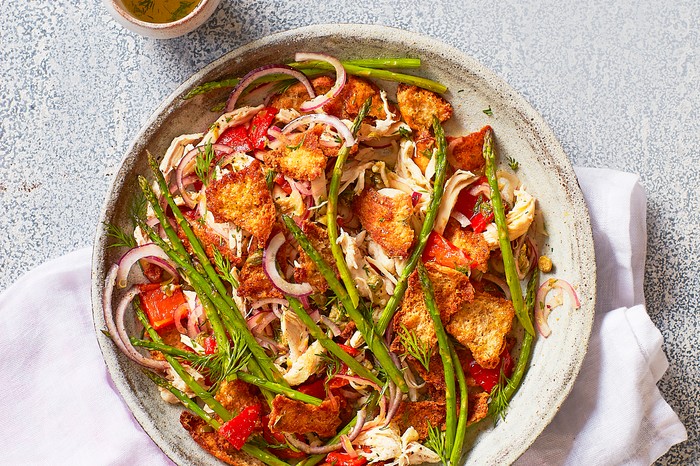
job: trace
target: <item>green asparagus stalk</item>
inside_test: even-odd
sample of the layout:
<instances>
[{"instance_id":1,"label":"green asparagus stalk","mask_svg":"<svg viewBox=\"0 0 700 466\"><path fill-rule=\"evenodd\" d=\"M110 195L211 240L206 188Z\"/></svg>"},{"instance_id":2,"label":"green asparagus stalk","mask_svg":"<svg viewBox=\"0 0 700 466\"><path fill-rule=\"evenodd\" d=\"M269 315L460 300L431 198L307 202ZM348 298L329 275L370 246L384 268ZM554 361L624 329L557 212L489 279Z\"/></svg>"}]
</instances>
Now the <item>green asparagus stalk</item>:
<instances>
[{"instance_id":1,"label":"green asparagus stalk","mask_svg":"<svg viewBox=\"0 0 700 466\"><path fill-rule=\"evenodd\" d=\"M484 136L483 154L485 161L485 172L491 191L491 201L493 209L494 217L498 232L499 243L503 260L506 278L510 291L512 300L516 315L521 324L529 334L534 335L533 325L526 312L523 301L522 291L516 268L509 236L506 216L498 185L495 155L493 147L493 135L492 130L488 129Z\"/></svg>"},{"instance_id":2,"label":"green asparagus stalk","mask_svg":"<svg viewBox=\"0 0 700 466\"><path fill-rule=\"evenodd\" d=\"M455 367L450 349L450 343L442 323L437 305L434 297L433 288L426 269L422 263L418 263L418 273L425 298L425 304L432 319L437 337L439 353L443 363L444 370L446 401L446 415L445 452L452 452L455 441L456 427L457 429L456 410L455 371Z\"/></svg>"},{"instance_id":3,"label":"green asparagus stalk","mask_svg":"<svg viewBox=\"0 0 700 466\"><path fill-rule=\"evenodd\" d=\"M451 358L454 366L460 393L460 407L455 436L455 441L450 456L450 465L459 465L460 463L466 432L468 413L468 392L465 375L460 361L451 341L449 342L450 348Z\"/></svg>"},{"instance_id":4,"label":"green asparagus stalk","mask_svg":"<svg viewBox=\"0 0 700 466\"><path fill-rule=\"evenodd\" d=\"M433 187L433 195L427 210L417 243L396 285L393 293L380 317L376 327L379 334L384 334L403 297L407 287L409 277L420 260L435 222L443 194L447 168L446 148L447 146L444 131L438 119L434 115L433 120L433 127L437 146L435 179Z\"/></svg>"},{"instance_id":5,"label":"green asparagus stalk","mask_svg":"<svg viewBox=\"0 0 700 466\"><path fill-rule=\"evenodd\" d=\"M421 67L421 60L418 58L391 58L387 59L379 58L372 58L368 59L340 60L344 67L351 66L357 66L365 68L380 69L416 69ZM333 67L328 62L320 61L308 61L304 62L292 62L287 65L305 72L309 69L319 68L325 70L333 70Z\"/></svg>"},{"instance_id":6,"label":"green asparagus stalk","mask_svg":"<svg viewBox=\"0 0 700 466\"><path fill-rule=\"evenodd\" d=\"M203 409L193 400L176 388L169 382L165 379L150 371L144 371L149 378L155 383L171 392L177 398L182 402L184 406L193 412L213 428L218 431L222 424ZM242 447L242 451L270 466L289 466L288 463L284 462L268 452L252 445L247 444Z\"/></svg>"},{"instance_id":7,"label":"green asparagus stalk","mask_svg":"<svg viewBox=\"0 0 700 466\"><path fill-rule=\"evenodd\" d=\"M396 367L382 338L376 333L373 325L367 321L360 311L352 303L349 296L340 282L336 277L333 270L313 246L303 232L290 217L283 215L283 221L303 249L313 262L328 284L330 289L337 295L348 315L362 335L366 343L394 383L405 393L408 391L402 372Z\"/></svg>"},{"instance_id":8,"label":"green asparagus stalk","mask_svg":"<svg viewBox=\"0 0 700 466\"><path fill-rule=\"evenodd\" d=\"M337 240L338 236L337 215L339 190L343 169L351 148L344 145L338 153L334 167L332 177L329 185L327 211L327 230L331 251L335 259L338 270L354 306L357 307L359 303L359 295L347 264L341 247ZM372 100L371 96L365 101L353 123L351 130L353 136L356 136L362 122L369 112Z\"/></svg>"},{"instance_id":9,"label":"green asparagus stalk","mask_svg":"<svg viewBox=\"0 0 700 466\"><path fill-rule=\"evenodd\" d=\"M347 365L353 372L359 376L370 380L376 384L381 385L382 383L376 376L341 348L330 338L326 334L313 320L308 314L298 299L287 295L287 297L290 307L307 328L312 336L321 343L323 347Z\"/></svg>"}]
</instances>

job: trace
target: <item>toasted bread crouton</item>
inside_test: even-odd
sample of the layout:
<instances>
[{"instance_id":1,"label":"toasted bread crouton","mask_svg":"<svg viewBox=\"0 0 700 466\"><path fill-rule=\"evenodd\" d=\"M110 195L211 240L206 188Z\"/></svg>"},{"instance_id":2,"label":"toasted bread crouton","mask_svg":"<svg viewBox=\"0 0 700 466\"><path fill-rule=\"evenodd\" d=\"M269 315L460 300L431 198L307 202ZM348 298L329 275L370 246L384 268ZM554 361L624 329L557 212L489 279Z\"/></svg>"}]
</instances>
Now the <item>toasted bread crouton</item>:
<instances>
[{"instance_id":1,"label":"toasted bread crouton","mask_svg":"<svg viewBox=\"0 0 700 466\"><path fill-rule=\"evenodd\" d=\"M500 355L506 342L505 337L511 329L514 315L514 309L511 301L485 293L476 292L472 302L464 304L448 323L446 329L456 340L470 349L475 361L482 367L491 369L496 367L500 360Z\"/></svg>"},{"instance_id":2,"label":"toasted bread crouton","mask_svg":"<svg viewBox=\"0 0 700 466\"><path fill-rule=\"evenodd\" d=\"M327 162L327 157L320 143L320 135L324 132L324 127L320 125L316 126L302 133L295 134L290 137L288 144L276 150L264 152L264 160L267 165L279 172L296 180L312 181L324 173Z\"/></svg>"},{"instance_id":3,"label":"toasted bread crouton","mask_svg":"<svg viewBox=\"0 0 700 466\"><path fill-rule=\"evenodd\" d=\"M322 107L325 112L341 119L353 120L358 115L359 111L368 98L373 99L367 116L372 118L385 119L386 115L383 102L380 96L380 89L373 83L367 80L353 76L348 76L345 84L339 95Z\"/></svg>"},{"instance_id":4,"label":"toasted bread crouton","mask_svg":"<svg viewBox=\"0 0 700 466\"><path fill-rule=\"evenodd\" d=\"M323 293L328 289L328 285L325 279L318 270L315 264L299 245L298 247L299 255L298 261L301 266L295 270L295 279L297 283L308 282L313 288L315 292ZM313 247L320 253L322 257L335 271L338 277L338 272L335 259L332 254L326 230L314 223L306 222L302 225L302 229Z\"/></svg>"},{"instance_id":5,"label":"toasted bread crouton","mask_svg":"<svg viewBox=\"0 0 700 466\"><path fill-rule=\"evenodd\" d=\"M290 86L282 92L274 96L270 101L269 106L279 109L294 109L298 111L302 103L311 99L304 85L300 81ZM329 76L321 76L312 80L312 85L317 95L326 93L333 85L334 79Z\"/></svg>"},{"instance_id":6,"label":"toasted bread crouton","mask_svg":"<svg viewBox=\"0 0 700 466\"><path fill-rule=\"evenodd\" d=\"M476 266L477 271L488 272L488 261L490 257L490 247L483 235L461 227L456 220L450 219L443 234L445 238L457 247L465 251Z\"/></svg>"},{"instance_id":7,"label":"toasted bread crouton","mask_svg":"<svg viewBox=\"0 0 700 466\"><path fill-rule=\"evenodd\" d=\"M416 145L416 151L413 160L421 170L424 175L426 170L426 169L432 157L433 151L435 147L435 140L430 130L426 128L418 129L413 137Z\"/></svg>"},{"instance_id":8,"label":"toasted bread crouton","mask_svg":"<svg viewBox=\"0 0 700 466\"><path fill-rule=\"evenodd\" d=\"M195 235L205 249L206 256L214 263L216 250L225 258L229 260L232 265L239 266L243 263L243 258L238 256L229 248L227 239L217 234L208 226L197 218L193 210L183 213ZM194 256L194 251L187 237L178 223L177 228L177 235L181 240L190 254Z\"/></svg>"},{"instance_id":9,"label":"toasted bread crouton","mask_svg":"<svg viewBox=\"0 0 700 466\"><path fill-rule=\"evenodd\" d=\"M397 91L397 100L399 109L404 120L412 130L419 130L432 128L433 120L433 116L436 116L440 122L444 122L452 116L452 107L450 103L434 92L414 86L410 86L405 84L399 84Z\"/></svg>"},{"instance_id":10,"label":"toasted bread crouton","mask_svg":"<svg viewBox=\"0 0 700 466\"><path fill-rule=\"evenodd\" d=\"M232 444L218 434L200 418L194 414L188 411L183 411L180 416L180 423L195 441L198 444L209 453L220 460L232 466L263 466L264 463L235 448Z\"/></svg>"},{"instance_id":11,"label":"toasted bread crouton","mask_svg":"<svg viewBox=\"0 0 700 466\"><path fill-rule=\"evenodd\" d=\"M226 174L219 180L213 182L206 189L207 206L217 222L230 222L251 233L258 241L260 245L265 244L271 232L276 220L276 212L274 203L261 169L261 163L255 159L250 165L239 171Z\"/></svg>"},{"instance_id":12,"label":"toasted bread crouton","mask_svg":"<svg viewBox=\"0 0 700 466\"><path fill-rule=\"evenodd\" d=\"M460 169L473 172L478 172L484 167L485 163L483 155L483 146L485 133L492 128L488 125L479 130L468 135L455 138L448 138L448 142L447 161L456 169Z\"/></svg>"},{"instance_id":13,"label":"toasted bread crouton","mask_svg":"<svg viewBox=\"0 0 700 466\"><path fill-rule=\"evenodd\" d=\"M274 432L297 434L315 433L321 437L330 437L335 435L341 422L339 414L340 410L340 402L338 398L332 395L325 399L319 407L306 403L290 399L278 394L272 401L272 410L270 414L269 428Z\"/></svg>"},{"instance_id":14,"label":"toasted bread crouton","mask_svg":"<svg viewBox=\"0 0 700 466\"><path fill-rule=\"evenodd\" d=\"M233 413L238 413L248 407L261 403L260 393L258 388L254 386L239 380L228 381L224 380L220 385L215 397L227 410Z\"/></svg>"},{"instance_id":15,"label":"toasted bread crouton","mask_svg":"<svg viewBox=\"0 0 700 466\"><path fill-rule=\"evenodd\" d=\"M407 257L414 240L414 232L409 223L413 210L411 198L408 194L395 190L391 190L392 196L385 195L369 186L354 200L353 209L358 216L363 226L368 232L374 241L378 243L390 257Z\"/></svg>"},{"instance_id":16,"label":"toasted bread crouton","mask_svg":"<svg viewBox=\"0 0 700 466\"><path fill-rule=\"evenodd\" d=\"M400 404L392 422L396 422L401 432L403 432L411 426L416 430L421 440L427 439L429 426L438 427L443 431L445 427L446 415L445 402L425 401L419 401L415 402L405 401Z\"/></svg>"},{"instance_id":17,"label":"toasted bread crouton","mask_svg":"<svg viewBox=\"0 0 700 466\"><path fill-rule=\"evenodd\" d=\"M190 349L182 342L180 337L180 333L177 328L173 325L168 325L168 326L158 329L157 332L165 344L169 346L174 347L181 350L189 351ZM150 351L153 358L157 360L165 360L165 358L160 351Z\"/></svg>"},{"instance_id":18,"label":"toasted bread crouton","mask_svg":"<svg viewBox=\"0 0 700 466\"><path fill-rule=\"evenodd\" d=\"M247 297L253 300L257 300L271 298L284 298L283 293L274 286L265 272L261 263L254 263L250 261L246 261L241 270L239 277L239 285L237 292L240 297Z\"/></svg>"},{"instance_id":19,"label":"toasted bread crouton","mask_svg":"<svg viewBox=\"0 0 700 466\"><path fill-rule=\"evenodd\" d=\"M401 335L404 331L403 327L410 331L415 333L419 340L427 343L432 352L436 346L437 338L434 328L434 324L425 304L425 299L416 270L409 278L408 287L400 308L394 318L394 329L396 336L391 346L392 350L401 353L405 351L401 342ZM426 268L433 287L434 294L442 322L447 323L467 303L473 299L474 291L467 276L455 270L435 263L426 263Z\"/></svg>"},{"instance_id":20,"label":"toasted bread crouton","mask_svg":"<svg viewBox=\"0 0 700 466\"><path fill-rule=\"evenodd\" d=\"M468 393L468 408L467 425L473 424L485 418L488 414L488 401L490 396L488 392L480 392L476 393Z\"/></svg>"}]
</instances>

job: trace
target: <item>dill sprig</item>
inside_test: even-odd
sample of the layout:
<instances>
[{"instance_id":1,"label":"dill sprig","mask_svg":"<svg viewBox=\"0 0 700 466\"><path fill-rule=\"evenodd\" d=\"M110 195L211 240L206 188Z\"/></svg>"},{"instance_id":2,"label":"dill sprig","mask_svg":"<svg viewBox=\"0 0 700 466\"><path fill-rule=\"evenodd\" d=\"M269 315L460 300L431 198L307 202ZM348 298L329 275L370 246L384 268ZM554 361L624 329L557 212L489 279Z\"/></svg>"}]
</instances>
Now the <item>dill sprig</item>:
<instances>
[{"instance_id":1,"label":"dill sprig","mask_svg":"<svg viewBox=\"0 0 700 466\"><path fill-rule=\"evenodd\" d=\"M323 352L325 353L318 353L317 355L326 365L326 376L327 374L326 384L337 375L339 374L342 369L342 361L333 354Z\"/></svg>"},{"instance_id":2,"label":"dill sprig","mask_svg":"<svg viewBox=\"0 0 700 466\"><path fill-rule=\"evenodd\" d=\"M429 366L431 355L429 346L426 341L420 339L415 332L409 330L402 324L402 330L399 335L401 343L405 350L404 354L408 354L418 360L425 369L429 371Z\"/></svg>"},{"instance_id":3,"label":"dill sprig","mask_svg":"<svg viewBox=\"0 0 700 466\"><path fill-rule=\"evenodd\" d=\"M214 256L214 262L216 267L219 272L219 276L226 281L231 284L234 289L238 288L239 284L233 274L233 266L228 258L224 257L218 249L213 248Z\"/></svg>"},{"instance_id":4,"label":"dill sprig","mask_svg":"<svg viewBox=\"0 0 700 466\"><path fill-rule=\"evenodd\" d=\"M509 405L509 399L504 389L508 384L508 380L502 368L501 368L499 376L499 382L492 390L490 394L490 404L489 409L494 415L494 424L500 419L505 419L505 415Z\"/></svg>"},{"instance_id":5,"label":"dill sprig","mask_svg":"<svg viewBox=\"0 0 700 466\"><path fill-rule=\"evenodd\" d=\"M198 154L195 159L195 173L205 186L209 183L210 177L210 168L215 156L215 154L211 143L207 143L203 151L200 147Z\"/></svg>"},{"instance_id":6,"label":"dill sprig","mask_svg":"<svg viewBox=\"0 0 700 466\"><path fill-rule=\"evenodd\" d=\"M428 424L428 438L425 443L425 446L432 450L440 457L442 464L447 465L449 456L448 452L446 451L445 438L445 432L441 431L439 427L433 427L429 421Z\"/></svg>"},{"instance_id":7,"label":"dill sprig","mask_svg":"<svg viewBox=\"0 0 700 466\"><path fill-rule=\"evenodd\" d=\"M106 235L116 240L111 244L107 246L111 248L118 247L123 247L132 248L137 246L136 241L133 235L128 234L120 228L113 224L106 222L104 224L106 228Z\"/></svg>"},{"instance_id":8,"label":"dill sprig","mask_svg":"<svg viewBox=\"0 0 700 466\"><path fill-rule=\"evenodd\" d=\"M507 161L509 166L513 171L517 171L519 167L519 162L513 157L508 157Z\"/></svg>"}]
</instances>

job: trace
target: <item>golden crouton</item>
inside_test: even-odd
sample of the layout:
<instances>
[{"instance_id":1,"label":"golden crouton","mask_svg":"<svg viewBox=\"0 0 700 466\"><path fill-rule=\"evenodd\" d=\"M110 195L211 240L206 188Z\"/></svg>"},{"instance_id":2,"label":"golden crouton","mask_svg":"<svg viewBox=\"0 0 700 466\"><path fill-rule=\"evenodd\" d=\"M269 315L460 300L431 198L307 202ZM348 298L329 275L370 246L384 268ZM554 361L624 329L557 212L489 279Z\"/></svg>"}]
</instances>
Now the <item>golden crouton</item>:
<instances>
[{"instance_id":1,"label":"golden crouton","mask_svg":"<svg viewBox=\"0 0 700 466\"><path fill-rule=\"evenodd\" d=\"M449 163L456 169L460 169L475 172L480 170L484 167L485 161L483 155L484 134L491 129L490 126L485 126L480 131L472 133L468 135L456 138L448 138L448 149L447 158Z\"/></svg>"},{"instance_id":2,"label":"golden crouton","mask_svg":"<svg viewBox=\"0 0 700 466\"><path fill-rule=\"evenodd\" d=\"M410 86L405 84L399 84L397 91L397 98L398 106L404 120L412 130L419 130L432 128L433 120L433 116L436 116L442 123L452 116L452 107L450 103L434 92L414 86Z\"/></svg>"},{"instance_id":3,"label":"golden crouton","mask_svg":"<svg viewBox=\"0 0 700 466\"><path fill-rule=\"evenodd\" d=\"M413 160L425 175L426 169L432 157L433 151L435 147L435 140L430 129L424 128L417 130L414 139L416 147L415 155L413 156Z\"/></svg>"},{"instance_id":4,"label":"golden crouton","mask_svg":"<svg viewBox=\"0 0 700 466\"><path fill-rule=\"evenodd\" d=\"M227 240L221 236L213 232L210 227L200 221L195 215L194 211L182 213L187 220L194 234L205 249L206 254L213 264L215 256L215 251L217 251L225 258L229 260L232 265L239 266L243 263L243 259L235 254L228 246ZM180 225L178 223L177 230L178 236L182 241L190 254L194 254L192 247Z\"/></svg>"},{"instance_id":5,"label":"golden crouton","mask_svg":"<svg viewBox=\"0 0 700 466\"><path fill-rule=\"evenodd\" d=\"M368 187L356 198L353 204L353 209L359 217L363 227L367 230L373 240L383 247L388 255L394 257L407 257L414 240L414 232L409 223L413 208L411 198L407 193L400 193L391 197L379 193L375 188Z\"/></svg>"},{"instance_id":6,"label":"golden crouton","mask_svg":"<svg viewBox=\"0 0 700 466\"><path fill-rule=\"evenodd\" d=\"M292 135L287 145L283 146L276 150L265 152L264 157L265 164L279 172L296 180L312 181L324 173L327 162L327 157L320 143L320 136L324 130L323 126L318 125L305 132Z\"/></svg>"},{"instance_id":7,"label":"golden crouton","mask_svg":"<svg viewBox=\"0 0 700 466\"><path fill-rule=\"evenodd\" d=\"M189 351L190 349L182 342L180 337L180 333L177 328L173 325L169 325L157 330L157 332L163 341L166 345L174 347L181 350ZM159 360L165 360L165 358L160 351L150 351L151 355L154 359Z\"/></svg>"},{"instance_id":8,"label":"golden crouton","mask_svg":"<svg viewBox=\"0 0 700 466\"><path fill-rule=\"evenodd\" d=\"M433 401L445 401L445 381L443 364L439 355L436 351L430 359L428 371L416 360L410 355L407 360L412 371L417 374L426 382L426 386L430 397ZM466 381L468 387L480 387L470 375L469 363L473 360L469 351L460 345L455 345L455 350L465 375Z\"/></svg>"},{"instance_id":9,"label":"golden crouton","mask_svg":"<svg viewBox=\"0 0 700 466\"><path fill-rule=\"evenodd\" d=\"M264 466L262 462L237 449L229 442L224 438L220 436L200 418L194 414L185 410L180 414L180 423L195 441L198 444L209 453L220 460L232 466Z\"/></svg>"},{"instance_id":10,"label":"golden crouton","mask_svg":"<svg viewBox=\"0 0 700 466\"><path fill-rule=\"evenodd\" d=\"M254 386L238 380L228 381L224 380L220 385L215 397L229 412L235 413L239 413L246 408L261 403L260 393L258 388Z\"/></svg>"},{"instance_id":11,"label":"golden crouton","mask_svg":"<svg viewBox=\"0 0 700 466\"><path fill-rule=\"evenodd\" d=\"M467 426L480 421L488 415L488 402L490 394L487 392L479 392L477 393L468 393L468 407Z\"/></svg>"},{"instance_id":12,"label":"golden crouton","mask_svg":"<svg viewBox=\"0 0 700 466\"><path fill-rule=\"evenodd\" d=\"M213 182L206 189L207 206L217 222L230 222L251 233L258 241L261 246L265 244L271 232L276 220L276 212L273 200L261 169L260 161L254 160L250 165L239 171L226 174L219 180Z\"/></svg>"},{"instance_id":13,"label":"golden crouton","mask_svg":"<svg viewBox=\"0 0 700 466\"><path fill-rule=\"evenodd\" d=\"M488 272L488 261L490 257L490 249L488 244L482 234L471 231L461 227L456 220L450 219L443 234L445 238L457 247L465 251L474 264L476 264L475 268L480 271L484 272Z\"/></svg>"},{"instance_id":14,"label":"golden crouton","mask_svg":"<svg viewBox=\"0 0 700 466\"><path fill-rule=\"evenodd\" d=\"M484 368L495 368L500 360L500 355L506 342L505 337L511 329L514 315L514 309L511 301L491 295L487 293L477 292L471 302L463 305L447 324L446 329L456 340L470 349L475 361Z\"/></svg>"},{"instance_id":15,"label":"golden crouton","mask_svg":"<svg viewBox=\"0 0 700 466\"><path fill-rule=\"evenodd\" d=\"M427 438L429 426L438 427L443 431L445 427L446 415L445 402L425 401L415 401L417 402L403 401L400 405L395 415L394 420L402 433L411 426L416 430L420 439L423 440Z\"/></svg>"},{"instance_id":16,"label":"golden crouton","mask_svg":"<svg viewBox=\"0 0 700 466\"><path fill-rule=\"evenodd\" d=\"M237 292L240 297L247 297L253 300L272 298L284 298L283 293L274 286L264 271L261 263L255 263L249 260L242 267L239 277L239 285Z\"/></svg>"},{"instance_id":17,"label":"golden crouton","mask_svg":"<svg viewBox=\"0 0 700 466\"><path fill-rule=\"evenodd\" d=\"M297 82L289 87L279 94L274 96L270 101L269 105L278 109L293 109L298 110L302 103L310 99L309 95L305 87L301 82ZM317 95L326 93L333 86L334 79L329 76L321 76L312 80L312 85Z\"/></svg>"},{"instance_id":18,"label":"golden crouton","mask_svg":"<svg viewBox=\"0 0 700 466\"><path fill-rule=\"evenodd\" d=\"M313 288L315 292L323 293L328 289L328 285L325 279L318 270L315 264L303 250L300 245L298 246L299 256L298 260L300 267L295 270L295 279L297 283L308 282ZM338 275L336 263L331 251L327 233L324 229L311 222L307 222L302 225L302 229L312 245L321 255L324 260L336 271L336 275Z\"/></svg>"},{"instance_id":19,"label":"golden crouton","mask_svg":"<svg viewBox=\"0 0 700 466\"><path fill-rule=\"evenodd\" d=\"M336 434L341 421L339 414L340 410L340 403L338 398L332 395L325 399L319 407L303 402L290 399L279 394L273 399L272 408L270 415L269 428L274 432L297 434L315 433L321 437L330 437Z\"/></svg>"},{"instance_id":20,"label":"golden crouton","mask_svg":"<svg viewBox=\"0 0 700 466\"><path fill-rule=\"evenodd\" d=\"M364 79L352 76L348 76L346 83L339 95L326 104L322 109L327 113L342 119L353 120L358 114L363 104L371 97L372 101L368 115L370 118L385 119L386 115L381 97L379 88L373 83Z\"/></svg>"},{"instance_id":21,"label":"golden crouton","mask_svg":"<svg viewBox=\"0 0 700 466\"><path fill-rule=\"evenodd\" d=\"M409 278L408 287L400 308L394 318L394 331L397 336L392 343L391 350L401 353L405 351L402 344L400 335L404 332L403 327L410 331L415 333L419 340L427 343L432 353L437 345L437 338L434 328L434 324L425 304L425 297L420 285L417 270ZM442 322L446 323L467 303L473 299L474 291L467 276L453 269L434 263L426 263L426 268L433 287L434 294Z\"/></svg>"}]
</instances>

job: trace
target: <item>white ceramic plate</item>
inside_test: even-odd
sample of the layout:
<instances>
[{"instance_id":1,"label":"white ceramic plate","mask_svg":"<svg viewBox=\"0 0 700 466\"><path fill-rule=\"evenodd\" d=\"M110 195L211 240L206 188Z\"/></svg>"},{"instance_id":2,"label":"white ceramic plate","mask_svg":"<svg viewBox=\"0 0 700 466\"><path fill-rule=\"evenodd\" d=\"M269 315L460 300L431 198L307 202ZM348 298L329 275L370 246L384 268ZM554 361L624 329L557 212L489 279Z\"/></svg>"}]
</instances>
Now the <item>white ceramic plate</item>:
<instances>
[{"instance_id":1,"label":"white ceramic plate","mask_svg":"<svg viewBox=\"0 0 700 466\"><path fill-rule=\"evenodd\" d=\"M218 91L186 101L181 98L195 86L210 81L243 74L264 64L292 61L296 51L325 52L340 58L417 57L422 59L423 67L415 72L448 85L446 97L454 106L454 116L447 126L447 135L478 129L487 123L493 127L501 160L512 156L521 163L518 175L539 202L549 235L543 249L554 261L557 276L573 283L581 300L581 308L575 311L559 309L549 318L553 333L548 339L539 339L535 346L531 367L520 389L512 400L506 421L496 424L484 423L485 428L467 443L472 445L464 464L497 465L512 463L530 446L555 415L571 389L586 352L593 321L596 284L593 242L587 209L571 164L547 125L528 103L498 77L470 57L433 39L393 28L362 25L326 25L308 27L270 36L232 51L194 75L175 91L150 118L125 156L104 205L102 220L127 227L128 209L137 187L136 174L148 173L144 151L162 155L175 136L205 130L218 115L208 110L223 99L228 91ZM127 360L99 330L105 328L102 312L103 281L109 266L118 260L120 252L106 247L109 242L100 223L95 241L93 260L93 310L97 336L107 365L116 386L144 430L175 463L182 464L215 464L219 462L195 444L179 423L179 409L163 402L154 386L133 363ZM482 110L491 107L494 116L487 116Z\"/></svg>"}]
</instances>

